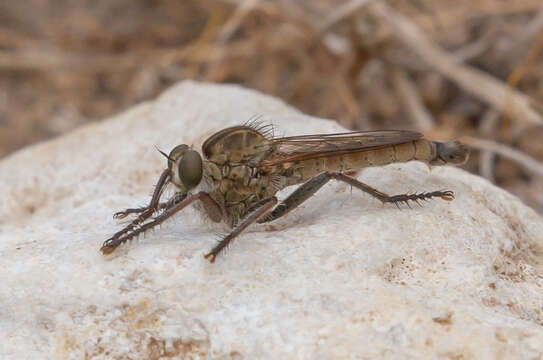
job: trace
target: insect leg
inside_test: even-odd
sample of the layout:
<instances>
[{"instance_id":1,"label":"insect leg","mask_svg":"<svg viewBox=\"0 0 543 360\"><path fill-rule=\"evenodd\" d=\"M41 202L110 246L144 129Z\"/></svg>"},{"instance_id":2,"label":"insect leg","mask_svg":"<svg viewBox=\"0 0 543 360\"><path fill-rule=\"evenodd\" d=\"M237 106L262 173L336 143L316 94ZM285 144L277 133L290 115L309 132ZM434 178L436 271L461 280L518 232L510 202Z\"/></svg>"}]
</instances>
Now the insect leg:
<instances>
[{"instance_id":1,"label":"insect leg","mask_svg":"<svg viewBox=\"0 0 543 360\"><path fill-rule=\"evenodd\" d=\"M403 202L425 200L435 197L439 197L445 200L451 200L455 197L452 191L436 191L428 193L412 194L403 194L390 196L345 174L333 172L327 172L316 176L302 185L289 196L285 199L270 212L258 220L258 223L262 223L272 221L286 214L298 206L309 198L325 184L330 180L334 179L345 182L367 193L383 202L393 203L397 204Z\"/></svg>"},{"instance_id":2,"label":"insect leg","mask_svg":"<svg viewBox=\"0 0 543 360\"><path fill-rule=\"evenodd\" d=\"M258 220L261 216L267 212L276 205L278 201L276 197L272 197L262 202L262 206L253 212L242 222L235 227L233 231L220 241L209 253L204 256L207 259L213 264L217 255L237 236L246 228L251 224Z\"/></svg>"},{"instance_id":3,"label":"insect leg","mask_svg":"<svg viewBox=\"0 0 543 360\"><path fill-rule=\"evenodd\" d=\"M188 197L178 198L179 202L177 203L172 202L171 206L165 209L161 214L157 216L151 221L142 225L137 226L133 226L127 231L121 234L122 236L114 236L104 242L100 250L105 254L108 254L112 252L120 245L130 240L144 232L158 225L196 200L200 200L204 199L214 201L207 193L203 192L198 193Z\"/></svg>"},{"instance_id":4,"label":"insect leg","mask_svg":"<svg viewBox=\"0 0 543 360\"><path fill-rule=\"evenodd\" d=\"M122 219L131 214L138 214L143 212L149 208L149 206L144 206L146 207L132 208L128 208L122 211L118 212L113 215L113 218L118 219ZM157 210L163 210L169 206L169 202L162 202L157 206Z\"/></svg>"},{"instance_id":5,"label":"insect leg","mask_svg":"<svg viewBox=\"0 0 543 360\"><path fill-rule=\"evenodd\" d=\"M112 216L117 219L121 219L132 213L142 213L151 208L158 210L162 208L167 206L167 203L159 203L159 199L162 194L166 184L170 181L170 171L167 169L162 173L156 186L154 190L153 195L149 204L147 207L135 208L130 208L116 213ZM143 220L147 219L150 215L143 219Z\"/></svg>"},{"instance_id":6,"label":"insect leg","mask_svg":"<svg viewBox=\"0 0 543 360\"><path fill-rule=\"evenodd\" d=\"M397 204L403 202L407 204L410 201L426 200L437 197L447 201L450 201L454 199L454 193L451 191L437 191L414 194L400 194L391 196L384 193L351 177L341 173L329 173L331 177L337 180L345 182L369 194L384 203L392 203Z\"/></svg>"},{"instance_id":7,"label":"insect leg","mask_svg":"<svg viewBox=\"0 0 543 360\"><path fill-rule=\"evenodd\" d=\"M309 198L331 179L330 173L323 173L314 177L299 187L270 212L258 220L258 223L262 223L272 221L286 214L298 206Z\"/></svg>"},{"instance_id":8,"label":"insect leg","mask_svg":"<svg viewBox=\"0 0 543 360\"><path fill-rule=\"evenodd\" d=\"M223 218L223 214L221 208L214 199L206 193L205 192L206 196L201 196L200 199L203 205L205 211L212 221L216 222L220 222Z\"/></svg>"},{"instance_id":9,"label":"insect leg","mask_svg":"<svg viewBox=\"0 0 543 360\"><path fill-rule=\"evenodd\" d=\"M113 235L111 239L118 238L127 233L131 231L141 224L154 214L158 207L160 197L166 185L169 180L170 176L169 170L164 170L155 188L150 204L140 212L140 215L124 228Z\"/></svg>"},{"instance_id":10,"label":"insect leg","mask_svg":"<svg viewBox=\"0 0 543 360\"><path fill-rule=\"evenodd\" d=\"M165 202L162 202L157 205L156 210L164 210L169 208L181 201L186 197L186 194L181 192L176 192L172 198ZM121 212L114 213L114 218L118 219L122 219L128 215L134 213L139 213L143 212L149 208L149 206L145 207L135 208L128 208Z\"/></svg>"}]
</instances>

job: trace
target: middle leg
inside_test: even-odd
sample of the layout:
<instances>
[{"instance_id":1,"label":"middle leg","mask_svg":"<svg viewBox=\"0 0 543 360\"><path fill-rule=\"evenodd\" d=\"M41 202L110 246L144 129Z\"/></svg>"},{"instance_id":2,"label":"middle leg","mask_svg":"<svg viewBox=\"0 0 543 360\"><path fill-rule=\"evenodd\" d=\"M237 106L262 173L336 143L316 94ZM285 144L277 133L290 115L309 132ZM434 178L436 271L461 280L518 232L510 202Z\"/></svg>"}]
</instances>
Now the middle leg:
<instances>
[{"instance_id":1,"label":"middle leg","mask_svg":"<svg viewBox=\"0 0 543 360\"><path fill-rule=\"evenodd\" d=\"M272 208L276 205L278 201L275 196L261 202L262 205L248 216L246 219L235 227L234 230L219 242L209 253L204 256L207 259L213 264L215 260L217 255L237 236L246 228L260 218Z\"/></svg>"}]
</instances>

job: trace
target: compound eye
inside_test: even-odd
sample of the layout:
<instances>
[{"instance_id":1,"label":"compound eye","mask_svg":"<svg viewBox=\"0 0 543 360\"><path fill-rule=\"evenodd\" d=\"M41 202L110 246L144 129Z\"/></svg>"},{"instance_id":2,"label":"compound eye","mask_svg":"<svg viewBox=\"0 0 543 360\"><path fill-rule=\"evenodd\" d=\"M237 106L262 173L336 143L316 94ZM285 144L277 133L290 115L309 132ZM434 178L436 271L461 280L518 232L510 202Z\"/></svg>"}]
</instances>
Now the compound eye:
<instances>
[{"instance_id":1,"label":"compound eye","mask_svg":"<svg viewBox=\"0 0 543 360\"><path fill-rule=\"evenodd\" d=\"M188 145L184 144L181 144L172 149L168 157L169 160L168 163L169 170L172 171L172 167L183 154L189 149Z\"/></svg>"},{"instance_id":2,"label":"compound eye","mask_svg":"<svg viewBox=\"0 0 543 360\"><path fill-rule=\"evenodd\" d=\"M200 183L202 176L203 169L202 168L202 160L200 155L197 151L191 150L186 150L179 164L179 176L184 186L189 190L195 187Z\"/></svg>"}]
</instances>

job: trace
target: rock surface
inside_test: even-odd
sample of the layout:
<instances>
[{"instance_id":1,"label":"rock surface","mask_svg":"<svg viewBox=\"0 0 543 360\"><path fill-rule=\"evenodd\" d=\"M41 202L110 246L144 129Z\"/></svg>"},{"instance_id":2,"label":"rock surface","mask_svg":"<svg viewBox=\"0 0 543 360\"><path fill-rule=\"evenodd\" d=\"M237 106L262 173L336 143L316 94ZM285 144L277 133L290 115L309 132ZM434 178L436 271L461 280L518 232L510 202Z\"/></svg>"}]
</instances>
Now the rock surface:
<instances>
[{"instance_id":1,"label":"rock surface","mask_svg":"<svg viewBox=\"0 0 543 360\"><path fill-rule=\"evenodd\" d=\"M335 123L305 116L273 98L233 86L204 85L184 81L151 103L146 103L102 123L88 126L58 139L28 148L0 161L0 277L0 359L126 359L199 358L242 359L445 358L482 359L537 358L543 355L543 220L513 196L460 169L446 167L430 169L418 162L366 169L357 178L388 193L450 189L458 196L451 202L436 200L408 209L385 205L341 183L329 183L298 210L270 225L254 226L244 233L213 266L202 257L225 229L201 219L193 208L186 209L142 241L125 246L106 259L98 250L102 242L123 225L110 216L120 209L146 203L165 162L153 145L167 151L180 142L200 146L204 139L217 130L243 122L259 113L275 124L281 136L342 131ZM290 187L279 194L280 198L292 191Z\"/></svg>"}]
</instances>

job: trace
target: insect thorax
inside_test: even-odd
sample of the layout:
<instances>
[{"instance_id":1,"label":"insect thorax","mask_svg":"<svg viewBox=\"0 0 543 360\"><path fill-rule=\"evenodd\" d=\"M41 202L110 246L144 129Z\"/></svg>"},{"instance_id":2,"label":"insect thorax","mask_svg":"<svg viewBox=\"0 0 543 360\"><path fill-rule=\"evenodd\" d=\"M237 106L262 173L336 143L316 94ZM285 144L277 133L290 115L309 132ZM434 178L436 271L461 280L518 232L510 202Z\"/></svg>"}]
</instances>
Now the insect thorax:
<instances>
[{"instance_id":1,"label":"insect thorax","mask_svg":"<svg viewBox=\"0 0 543 360\"><path fill-rule=\"evenodd\" d=\"M273 196L281 187L273 184L270 175L259 173L258 168L243 164L234 164L226 163L219 165L210 161L204 161L204 170L201 190L208 192L221 208L223 213L223 219L229 226L233 227L242 219L246 216L249 210L253 210L253 206L263 199Z\"/></svg>"}]
</instances>

